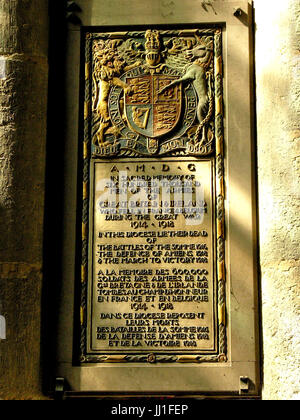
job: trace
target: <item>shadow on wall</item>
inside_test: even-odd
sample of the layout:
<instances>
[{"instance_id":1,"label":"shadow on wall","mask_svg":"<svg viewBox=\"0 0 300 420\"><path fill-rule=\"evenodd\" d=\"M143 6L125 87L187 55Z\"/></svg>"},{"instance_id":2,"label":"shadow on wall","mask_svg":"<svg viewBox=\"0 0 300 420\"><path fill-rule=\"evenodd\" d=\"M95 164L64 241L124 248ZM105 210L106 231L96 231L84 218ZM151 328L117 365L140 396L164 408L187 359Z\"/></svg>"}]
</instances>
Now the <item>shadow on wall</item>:
<instances>
[{"instance_id":1,"label":"shadow on wall","mask_svg":"<svg viewBox=\"0 0 300 420\"><path fill-rule=\"evenodd\" d=\"M43 392L47 395L54 385L54 375L56 362L58 313L57 309L60 305L59 300L62 274L61 267L61 261L62 241L64 229L62 217L63 211L64 189L64 157L66 153L64 149L65 139L65 83L65 61L67 45L65 1L49 1L49 75L48 108L47 122L48 120L46 155L45 215L44 220L44 255L43 259L44 271L42 299L41 354L42 384Z\"/></svg>"}]
</instances>

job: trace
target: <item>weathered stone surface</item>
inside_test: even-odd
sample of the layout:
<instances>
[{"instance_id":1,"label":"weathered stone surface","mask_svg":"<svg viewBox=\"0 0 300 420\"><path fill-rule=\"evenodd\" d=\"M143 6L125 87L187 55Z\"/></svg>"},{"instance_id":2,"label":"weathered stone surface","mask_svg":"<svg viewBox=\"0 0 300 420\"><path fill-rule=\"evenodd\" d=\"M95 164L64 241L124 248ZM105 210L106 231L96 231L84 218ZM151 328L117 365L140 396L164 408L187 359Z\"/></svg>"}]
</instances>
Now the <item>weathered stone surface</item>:
<instances>
[{"instance_id":1,"label":"weathered stone surface","mask_svg":"<svg viewBox=\"0 0 300 420\"><path fill-rule=\"evenodd\" d=\"M299 77L300 61L299 49L300 33L300 10L299 1L289 0L272 2L272 7L268 0L255 1L257 30L256 35L257 109L258 123L258 163L261 277L262 290L263 366L264 375L263 398L282 400L300 399L299 372L300 334L299 330L300 320L299 296L300 290L299 276L300 272L299 251L300 234L299 227L299 213L300 209L299 194L300 169L299 165L300 145L299 119L300 115L300 81Z\"/></svg>"},{"instance_id":2,"label":"weathered stone surface","mask_svg":"<svg viewBox=\"0 0 300 420\"><path fill-rule=\"evenodd\" d=\"M0 60L1 64L0 79L0 287L1 313L5 316L7 325L7 339L0 342L0 397L7 399L42 398L40 374L40 317L41 307L43 219L47 97L47 76L48 72L47 53L47 0L0 0Z\"/></svg>"},{"instance_id":3,"label":"weathered stone surface","mask_svg":"<svg viewBox=\"0 0 300 420\"><path fill-rule=\"evenodd\" d=\"M41 294L42 277L41 268L35 265L11 263L10 268L17 271L8 271L9 263L5 264L0 264L0 268L4 269L0 278L0 282L1 298L3 303L7 332L6 340L1 341L0 368L1 372L0 387L1 391L0 396L5 399L38 399L43 398L40 389L41 374L40 359L40 316Z\"/></svg>"},{"instance_id":4,"label":"weathered stone surface","mask_svg":"<svg viewBox=\"0 0 300 420\"><path fill-rule=\"evenodd\" d=\"M1 54L11 54L22 53L31 55L44 57L47 53L48 43L48 39L44 32L48 22L48 0L0 0L0 24Z\"/></svg>"}]
</instances>

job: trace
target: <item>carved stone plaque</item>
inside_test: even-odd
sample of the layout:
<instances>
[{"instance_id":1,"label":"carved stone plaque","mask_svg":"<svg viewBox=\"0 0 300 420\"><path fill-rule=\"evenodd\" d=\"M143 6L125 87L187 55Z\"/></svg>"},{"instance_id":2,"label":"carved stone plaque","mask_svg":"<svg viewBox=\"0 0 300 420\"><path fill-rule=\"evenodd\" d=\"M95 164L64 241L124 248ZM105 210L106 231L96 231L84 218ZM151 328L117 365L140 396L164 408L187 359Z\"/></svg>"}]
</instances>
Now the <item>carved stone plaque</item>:
<instances>
[{"instance_id":1,"label":"carved stone plaque","mask_svg":"<svg viewBox=\"0 0 300 420\"><path fill-rule=\"evenodd\" d=\"M81 328L81 362L114 362L118 360L129 362L227 362L226 351L224 241L222 82L221 29L195 29L177 30L152 30L117 33L86 33L86 75L84 165L84 195Z\"/></svg>"}]
</instances>

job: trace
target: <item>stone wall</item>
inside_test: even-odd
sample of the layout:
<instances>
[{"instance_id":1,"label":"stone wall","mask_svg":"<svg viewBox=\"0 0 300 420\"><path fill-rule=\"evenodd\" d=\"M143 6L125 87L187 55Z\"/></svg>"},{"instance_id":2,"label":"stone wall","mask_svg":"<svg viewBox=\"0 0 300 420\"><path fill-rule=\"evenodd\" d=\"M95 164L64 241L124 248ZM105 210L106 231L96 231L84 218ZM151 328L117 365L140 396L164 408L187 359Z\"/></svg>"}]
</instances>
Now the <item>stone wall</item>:
<instances>
[{"instance_id":1,"label":"stone wall","mask_svg":"<svg viewBox=\"0 0 300 420\"><path fill-rule=\"evenodd\" d=\"M48 25L47 0L0 0L0 173L0 300L1 312L5 317L7 325L7 339L0 342L0 397L5 399L42 398L41 387L40 346L40 322L41 306L43 223L47 96L47 75L48 71L47 52L48 39L47 30Z\"/></svg>"},{"instance_id":2,"label":"stone wall","mask_svg":"<svg viewBox=\"0 0 300 420\"><path fill-rule=\"evenodd\" d=\"M299 216L300 210L299 196L300 192L300 26L300 5L298 0L255 0L256 16L256 66L257 88L257 128L260 240L261 286L262 290L263 364L264 379L263 399L300 399L299 367L300 341L299 327L300 323L299 299L300 291L300 246Z\"/></svg>"}]
</instances>

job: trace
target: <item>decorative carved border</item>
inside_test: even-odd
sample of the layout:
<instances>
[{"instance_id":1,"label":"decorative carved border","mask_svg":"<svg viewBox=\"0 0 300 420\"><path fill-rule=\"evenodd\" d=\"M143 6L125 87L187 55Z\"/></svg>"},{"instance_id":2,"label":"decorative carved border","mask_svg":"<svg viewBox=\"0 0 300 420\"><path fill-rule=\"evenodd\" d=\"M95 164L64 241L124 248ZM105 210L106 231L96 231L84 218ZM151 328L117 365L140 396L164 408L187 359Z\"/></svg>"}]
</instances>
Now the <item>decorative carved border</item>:
<instances>
[{"instance_id":1,"label":"decorative carved border","mask_svg":"<svg viewBox=\"0 0 300 420\"><path fill-rule=\"evenodd\" d=\"M82 207L82 246L81 269L81 284L80 317L80 354L81 361L86 350L86 328L87 296L88 270L88 234L89 222L88 218L89 210L89 193L90 183L89 174L90 152L90 136L91 131L90 126L91 84L90 80L91 60L91 42L92 44L91 34L86 34L85 47L85 81L84 104L84 128L83 151L83 176Z\"/></svg>"},{"instance_id":2,"label":"decorative carved border","mask_svg":"<svg viewBox=\"0 0 300 420\"><path fill-rule=\"evenodd\" d=\"M84 116L83 163L83 190L82 213L82 248L81 271L80 328L80 363L135 363L139 362L146 363L206 363L227 362L226 308L226 285L225 262L225 212L224 203L225 199L224 178L224 146L223 103L223 71L222 48L222 29L198 29L201 34L214 33L214 41L215 111L215 162L216 184L216 233L217 271L218 339L218 355L168 354L127 354L89 355L86 350L87 330L87 296L88 274L88 240L89 222L88 218L89 202L89 175L91 133L91 99L92 95L91 88L92 50L91 46L94 35L106 38L110 37L110 33L87 33L85 41L85 83ZM178 30L170 31L161 31L161 34L178 35ZM129 32L133 36L142 32Z\"/></svg>"},{"instance_id":3,"label":"decorative carved border","mask_svg":"<svg viewBox=\"0 0 300 420\"><path fill-rule=\"evenodd\" d=\"M217 207L217 270L218 292L218 311L219 333L219 347L220 357L223 361L227 360L226 354L227 352L226 327L226 318L225 269L225 214L224 203L225 199L224 182L224 138L223 115L223 72L222 49L222 35L221 30L217 30L215 34L215 124L216 158L216 185Z\"/></svg>"}]
</instances>

